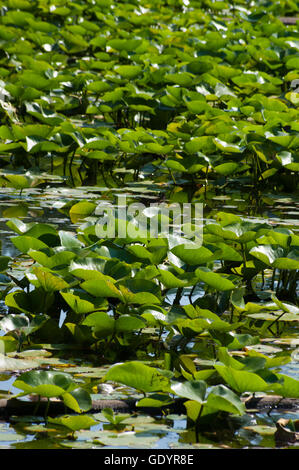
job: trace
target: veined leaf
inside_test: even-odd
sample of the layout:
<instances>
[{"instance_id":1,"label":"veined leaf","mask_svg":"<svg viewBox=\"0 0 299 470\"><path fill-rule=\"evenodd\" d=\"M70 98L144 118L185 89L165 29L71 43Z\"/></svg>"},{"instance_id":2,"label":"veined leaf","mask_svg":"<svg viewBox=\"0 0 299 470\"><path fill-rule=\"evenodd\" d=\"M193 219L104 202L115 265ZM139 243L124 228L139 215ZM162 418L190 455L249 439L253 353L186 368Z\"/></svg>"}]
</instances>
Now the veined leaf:
<instances>
[{"instance_id":1,"label":"veined leaf","mask_svg":"<svg viewBox=\"0 0 299 470\"><path fill-rule=\"evenodd\" d=\"M224 385L218 385L213 387L208 396L207 401L207 406L230 413L239 415L243 415L246 410L245 405L236 394Z\"/></svg>"},{"instance_id":2,"label":"veined leaf","mask_svg":"<svg viewBox=\"0 0 299 470\"><path fill-rule=\"evenodd\" d=\"M247 391L256 392L261 392L269 390L269 384L262 379L259 375L249 372L241 370L237 370L231 367L224 366L218 365L214 365L215 368L219 374L226 382L229 386L239 393L243 393Z\"/></svg>"},{"instance_id":3,"label":"veined leaf","mask_svg":"<svg viewBox=\"0 0 299 470\"><path fill-rule=\"evenodd\" d=\"M68 283L62 278L58 276L52 274L44 269L45 268L34 267L33 272L37 279L40 286L47 292L52 292L64 289L69 287Z\"/></svg>"},{"instance_id":4,"label":"veined leaf","mask_svg":"<svg viewBox=\"0 0 299 470\"><path fill-rule=\"evenodd\" d=\"M169 385L169 380L154 368L136 361L131 361L124 363L115 365L111 367L105 376L105 380L121 383L134 388L137 390L145 392L164 391L168 391Z\"/></svg>"},{"instance_id":5,"label":"veined leaf","mask_svg":"<svg viewBox=\"0 0 299 470\"><path fill-rule=\"evenodd\" d=\"M206 383L201 380L190 380L192 381L181 382L171 385L171 391L175 393L175 394L179 396L187 399L196 401L202 404L205 403L206 387Z\"/></svg>"},{"instance_id":6,"label":"veined leaf","mask_svg":"<svg viewBox=\"0 0 299 470\"><path fill-rule=\"evenodd\" d=\"M227 279L219 274L208 270L204 270L204 268L199 268L197 269L196 269L195 273L199 280L203 282L209 286L217 290L222 291L231 290L235 289L236 286L228 279Z\"/></svg>"},{"instance_id":7,"label":"veined leaf","mask_svg":"<svg viewBox=\"0 0 299 470\"><path fill-rule=\"evenodd\" d=\"M95 297L106 297L117 298L121 299L122 295L119 289L117 289L113 283L108 279L107 278L106 280L104 275L102 280L90 280L86 281L81 284L82 289L86 290L89 293Z\"/></svg>"}]
</instances>

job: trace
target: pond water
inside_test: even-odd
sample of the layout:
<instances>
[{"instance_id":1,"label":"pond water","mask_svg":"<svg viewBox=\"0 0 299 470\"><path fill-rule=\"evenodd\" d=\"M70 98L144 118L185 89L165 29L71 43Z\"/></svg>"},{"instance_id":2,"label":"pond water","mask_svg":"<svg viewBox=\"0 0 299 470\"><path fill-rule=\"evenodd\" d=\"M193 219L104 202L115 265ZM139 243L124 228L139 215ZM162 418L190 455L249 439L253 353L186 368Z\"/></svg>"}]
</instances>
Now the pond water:
<instances>
[{"instance_id":1,"label":"pond water","mask_svg":"<svg viewBox=\"0 0 299 470\"><path fill-rule=\"evenodd\" d=\"M139 415L133 428L138 429L139 438L129 430L133 429L131 421L118 446L113 445L113 432L109 438L102 433L106 425L100 422L86 431L77 432L75 441L66 436L52 437L55 433L50 424L46 425L43 420L35 416L30 416L20 419L12 419L8 422L0 421L0 449L15 448L100 448L127 448L150 447L154 449L205 448L231 447L236 448L264 448L275 447L275 422L281 417L294 420L299 420L299 411L290 412L281 410L274 410L270 412L248 413L239 419L239 426L225 434L207 433L198 436L192 431L186 430L186 420L184 415L169 415L165 418ZM76 227L64 213L59 210L63 202L82 200L100 201L107 188L50 188L43 190L25 190L21 196L13 189L0 189L0 225L1 255L14 257L18 252L9 239L13 234L6 225L7 220L14 217L20 218L26 223L34 221L55 224L62 230L75 231ZM224 195L213 196L208 199L203 211L210 217L219 210L224 210L253 219L264 220L273 224L290 228L297 233L299 229L299 199L282 194L278 197L270 194L261 196L258 204L247 195L234 190ZM292 336L282 340L274 339L266 344L270 352L279 352L285 348L292 351L292 361L280 368L280 372L297 379L299 378L298 329L297 325ZM0 394L9 391L14 394L20 391L12 386L16 375L8 372L0 374ZM145 183L143 190L147 189L146 197L144 190L138 195L138 187L131 187L131 195L144 201L145 196L148 201L155 200L158 188L149 189ZM0 314L5 314L7 309L3 301L0 301ZM188 303L188 297L182 298L182 304ZM109 194L116 194L119 190L109 190ZM84 366L82 360L78 359L77 364ZM173 296L169 295L168 301L172 302ZM77 362L73 357L70 362Z\"/></svg>"}]
</instances>

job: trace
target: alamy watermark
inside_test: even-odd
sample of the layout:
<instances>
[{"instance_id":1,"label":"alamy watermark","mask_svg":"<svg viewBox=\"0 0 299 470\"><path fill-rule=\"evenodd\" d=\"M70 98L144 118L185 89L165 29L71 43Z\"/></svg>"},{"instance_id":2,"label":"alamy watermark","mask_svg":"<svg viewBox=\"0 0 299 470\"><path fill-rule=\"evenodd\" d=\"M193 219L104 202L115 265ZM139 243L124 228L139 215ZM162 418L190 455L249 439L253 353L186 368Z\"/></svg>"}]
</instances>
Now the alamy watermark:
<instances>
[{"instance_id":1,"label":"alamy watermark","mask_svg":"<svg viewBox=\"0 0 299 470\"><path fill-rule=\"evenodd\" d=\"M96 210L95 215L99 217L96 223L95 228L96 235L100 238L139 240L162 238L166 238L170 246L173 245L184 244L186 248L194 248L202 246L203 220L203 204L199 203L174 203L170 204L162 203L153 203L146 205L140 202L134 202L127 205L127 199L125 195L117 195L117 204L105 203L99 204Z\"/></svg>"}]
</instances>

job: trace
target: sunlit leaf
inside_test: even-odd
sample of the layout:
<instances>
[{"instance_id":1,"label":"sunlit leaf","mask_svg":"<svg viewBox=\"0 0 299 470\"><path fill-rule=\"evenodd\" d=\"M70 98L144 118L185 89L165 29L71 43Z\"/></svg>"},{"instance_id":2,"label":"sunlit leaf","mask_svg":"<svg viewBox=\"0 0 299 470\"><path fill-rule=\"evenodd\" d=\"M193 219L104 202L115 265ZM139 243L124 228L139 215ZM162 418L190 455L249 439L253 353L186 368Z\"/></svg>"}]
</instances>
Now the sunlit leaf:
<instances>
[{"instance_id":1,"label":"sunlit leaf","mask_svg":"<svg viewBox=\"0 0 299 470\"><path fill-rule=\"evenodd\" d=\"M201 380L189 381L182 383L171 384L171 388L172 392L181 397L196 401L200 403L205 403L206 387L206 383Z\"/></svg>"},{"instance_id":2,"label":"sunlit leaf","mask_svg":"<svg viewBox=\"0 0 299 470\"><path fill-rule=\"evenodd\" d=\"M169 380L158 372L155 368L146 365L136 361L130 361L125 363L112 366L105 376L105 380L121 383L134 388L140 391L146 392L163 391L169 387Z\"/></svg>"}]
</instances>

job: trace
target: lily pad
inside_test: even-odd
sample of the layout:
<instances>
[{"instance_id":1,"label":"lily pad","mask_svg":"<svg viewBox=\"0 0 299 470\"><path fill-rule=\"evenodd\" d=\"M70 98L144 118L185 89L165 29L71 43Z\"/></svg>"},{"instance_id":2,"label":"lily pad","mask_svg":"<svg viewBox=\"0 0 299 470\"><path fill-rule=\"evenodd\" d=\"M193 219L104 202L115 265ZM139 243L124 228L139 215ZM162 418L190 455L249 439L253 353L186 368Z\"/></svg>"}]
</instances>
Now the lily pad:
<instances>
[{"instance_id":1,"label":"lily pad","mask_svg":"<svg viewBox=\"0 0 299 470\"><path fill-rule=\"evenodd\" d=\"M108 381L112 381L121 383L129 386L141 391L146 392L162 391L169 388L169 380L157 371L156 369L135 361L132 361L121 364L117 364L111 367L104 378Z\"/></svg>"}]
</instances>

